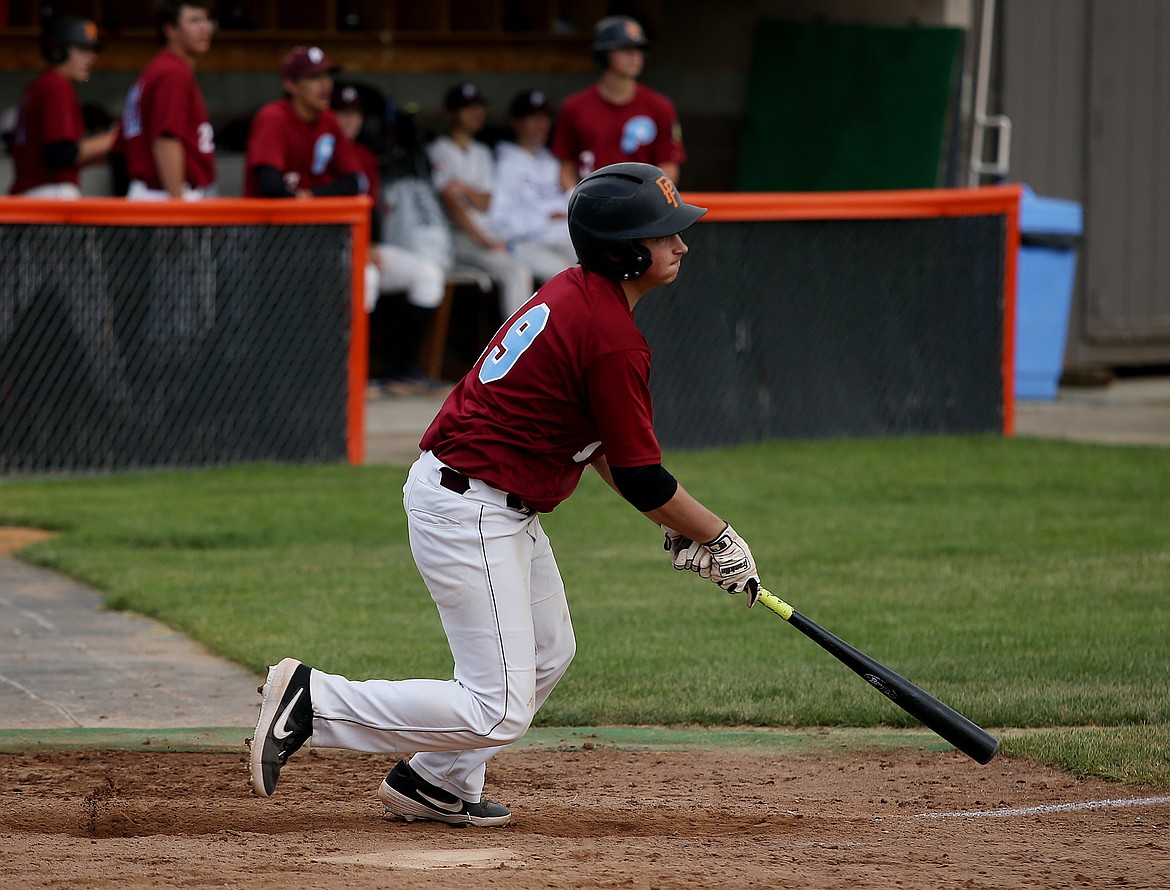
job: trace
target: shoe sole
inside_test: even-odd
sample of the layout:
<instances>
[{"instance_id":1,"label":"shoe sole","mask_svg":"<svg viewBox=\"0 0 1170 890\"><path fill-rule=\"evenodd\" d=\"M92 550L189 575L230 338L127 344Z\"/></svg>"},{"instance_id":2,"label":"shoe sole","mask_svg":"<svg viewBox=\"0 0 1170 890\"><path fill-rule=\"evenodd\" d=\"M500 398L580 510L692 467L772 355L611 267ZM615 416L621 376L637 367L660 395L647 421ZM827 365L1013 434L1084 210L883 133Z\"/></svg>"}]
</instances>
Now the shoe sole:
<instances>
[{"instance_id":1,"label":"shoe sole","mask_svg":"<svg viewBox=\"0 0 1170 890\"><path fill-rule=\"evenodd\" d=\"M292 658L286 658L270 668L262 692L262 704L250 748L250 771L252 788L257 795L265 797L271 796L275 788L275 782L272 791L266 790L264 778L264 761L265 743L272 725L277 716L281 702L293 675L300 662Z\"/></svg>"},{"instance_id":2,"label":"shoe sole","mask_svg":"<svg viewBox=\"0 0 1170 890\"><path fill-rule=\"evenodd\" d=\"M418 820L440 822L459 827L499 827L508 824L512 814L495 817L476 817L465 813L451 814L442 814L404 795L383 781L377 793L378 798L388 812L410 822Z\"/></svg>"}]
</instances>

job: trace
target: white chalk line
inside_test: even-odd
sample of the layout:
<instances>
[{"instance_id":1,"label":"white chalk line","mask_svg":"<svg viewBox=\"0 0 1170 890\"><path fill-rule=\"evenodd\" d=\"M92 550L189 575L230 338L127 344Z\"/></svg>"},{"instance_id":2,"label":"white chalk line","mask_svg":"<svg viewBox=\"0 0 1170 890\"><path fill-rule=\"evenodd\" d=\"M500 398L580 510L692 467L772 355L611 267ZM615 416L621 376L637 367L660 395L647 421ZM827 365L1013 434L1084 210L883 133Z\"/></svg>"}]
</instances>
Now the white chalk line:
<instances>
[{"instance_id":1,"label":"white chalk line","mask_svg":"<svg viewBox=\"0 0 1170 890\"><path fill-rule=\"evenodd\" d=\"M1026 807L976 811L933 813L924 813L916 814L917 818L939 819L944 818L975 818L1010 817L1091 810L1166 805L1170 804L1170 796L1104 800L1061 804L1041 805Z\"/></svg>"},{"instance_id":2,"label":"white chalk line","mask_svg":"<svg viewBox=\"0 0 1170 890\"><path fill-rule=\"evenodd\" d=\"M0 683L7 684L37 702L58 712L73 725L79 728L83 725L70 711L59 703L39 696L19 682L0 673Z\"/></svg>"}]
</instances>

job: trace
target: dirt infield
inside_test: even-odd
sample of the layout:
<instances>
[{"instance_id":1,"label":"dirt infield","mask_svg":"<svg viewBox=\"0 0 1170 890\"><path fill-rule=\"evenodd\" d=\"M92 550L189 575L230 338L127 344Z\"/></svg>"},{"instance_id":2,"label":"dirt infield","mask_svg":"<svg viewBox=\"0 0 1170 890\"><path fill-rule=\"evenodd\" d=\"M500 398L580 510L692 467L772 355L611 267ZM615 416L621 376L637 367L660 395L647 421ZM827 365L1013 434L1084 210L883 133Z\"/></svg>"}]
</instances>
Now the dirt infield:
<instances>
[{"instance_id":1,"label":"dirt infield","mask_svg":"<svg viewBox=\"0 0 1170 890\"><path fill-rule=\"evenodd\" d=\"M259 888L643 888L1032 888L1163 888L1170 885L1170 802L1159 794L1076 777L1004 757L980 768L959 754L902 749L889 753L782 756L726 751L651 752L598 748L515 750L497 756L489 772L489 792L514 810L513 824L503 829L464 829L384 818L372 793L392 759L313 749L295 757L273 799L257 799L247 791L245 753L29 752L0 755L0 886L92 888L220 887Z\"/></svg>"},{"instance_id":2,"label":"dirt infield","mask_svg":"<svg viewBox=\"0 0 1170 890\"><path fill-rule=\"evenodd\" d=\"M53 536L53 532L32 528L26 528L0 525L0 556L11 556L16 550Z\"/></svg>"}]
</instances>

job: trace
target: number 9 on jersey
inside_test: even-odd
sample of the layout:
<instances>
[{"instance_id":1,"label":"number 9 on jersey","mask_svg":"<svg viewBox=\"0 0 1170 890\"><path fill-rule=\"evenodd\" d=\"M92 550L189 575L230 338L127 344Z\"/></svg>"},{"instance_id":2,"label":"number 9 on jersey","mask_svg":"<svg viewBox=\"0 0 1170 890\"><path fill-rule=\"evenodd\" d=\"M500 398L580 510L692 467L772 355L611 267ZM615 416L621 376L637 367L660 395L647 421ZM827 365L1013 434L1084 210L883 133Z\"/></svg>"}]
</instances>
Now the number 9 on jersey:
<instances>
[{"instance_id":1,"label":"number 9 on jersey","mask_svg":"<svg viewBox=\"0 0 1170 890\"><path fill-rule=\"evenodd\" d=\"M540 303L531 307L515 320L505 333L500 343L485 356L478 375L480 382L486 385L507 375L521 355L530 347L546 326L550 313L548 304Z\"/></svg>"}]
</instances>

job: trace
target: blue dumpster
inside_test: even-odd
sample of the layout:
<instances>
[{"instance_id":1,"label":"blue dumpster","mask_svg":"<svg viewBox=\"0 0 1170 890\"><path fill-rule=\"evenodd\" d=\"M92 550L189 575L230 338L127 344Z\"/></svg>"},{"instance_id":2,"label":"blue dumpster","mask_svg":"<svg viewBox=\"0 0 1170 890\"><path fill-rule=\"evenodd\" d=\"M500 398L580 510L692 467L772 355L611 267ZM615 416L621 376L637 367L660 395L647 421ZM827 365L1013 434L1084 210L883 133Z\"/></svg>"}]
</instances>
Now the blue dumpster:
<instances>
[{"instance_id":1,"label":"blue dumpster","mask_svg":"<svg viewBox=\"0 0 1170 890\"><path fill-rule=\"evenodd\" d=\"M1017 399L1042 401L1055 399L1062 370L1075 275L1076 257L1083 229L1082 207L1078 202L1037 196L1025 185L1020 208L1020 248L1018 258L1015 363L1015 395Z\"/></svg>"}]
</instances>

